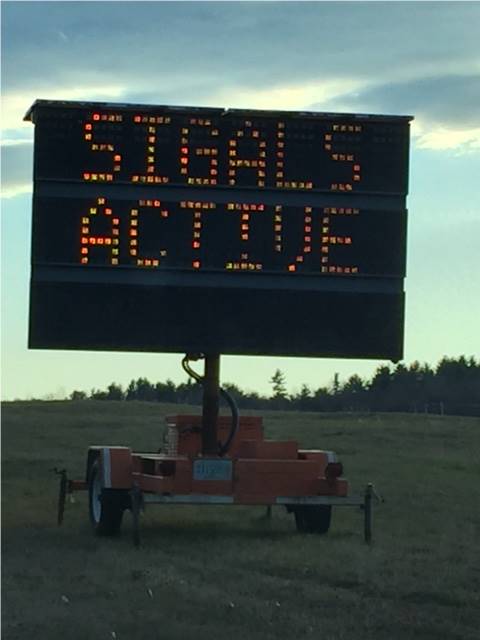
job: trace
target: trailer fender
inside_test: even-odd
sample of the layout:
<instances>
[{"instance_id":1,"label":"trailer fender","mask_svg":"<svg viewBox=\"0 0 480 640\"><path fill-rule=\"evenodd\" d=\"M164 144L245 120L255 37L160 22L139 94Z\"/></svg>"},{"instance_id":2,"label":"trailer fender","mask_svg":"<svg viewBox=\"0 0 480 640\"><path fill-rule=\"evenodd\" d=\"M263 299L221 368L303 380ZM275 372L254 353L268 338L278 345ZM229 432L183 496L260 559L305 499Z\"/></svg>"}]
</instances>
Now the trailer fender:
<instances>
[{"instance_id":1,"label":"trailer fender","mask_svg":"<svg viewBox=\"0 0 480 640\"><path fill-rule=\"evenodd\" d=\"M97 459L99 461L101 471L102 487L106 489L131 489L133 485L132 480L132 452L130 448L118 446L91 446L88 451L87 458L87 469L86 478L88 483L92 466Z\"/></svg>"}]
</instances>

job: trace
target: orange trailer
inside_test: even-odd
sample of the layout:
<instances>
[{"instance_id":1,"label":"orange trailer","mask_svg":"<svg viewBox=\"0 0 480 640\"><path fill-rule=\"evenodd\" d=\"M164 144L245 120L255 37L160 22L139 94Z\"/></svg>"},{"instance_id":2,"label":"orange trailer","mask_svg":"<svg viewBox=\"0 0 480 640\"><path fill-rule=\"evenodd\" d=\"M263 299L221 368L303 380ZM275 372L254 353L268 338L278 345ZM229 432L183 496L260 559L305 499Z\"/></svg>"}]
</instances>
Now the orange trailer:
<instances>
[{"instance_id":1,"label":"orange trailer","mask_svg":"<svg viewBox=\"0 0 480 640\"><path fill-rule=\"evenodd\" d=\"M85 481L73 481L68 479L65 471L61 472L59 507L59 525L62 521L66 494L78 490L88 490L90 519L95 534L110 536L119 533L124 512L130 510L133 516L134 545L140 543L140 512L149 504L190 504L266 506L271 517L271 506L282 506L292 513L298 532L324 534L330 529L332 506L353 506L364 510L364 540L370 543L372 534L372 497L376 494L372 484L367 485L364 496L350 496L348 482L343 476L343 466L333 451L300 449L296 440L277 441L264 439L262 417L239 417L232 399L218 387L218 366L214 367L214 379L201 378L191 370L186 356L183 362L185 369L205 385L203 415L178 415L168 416L163 448L157 453L140 453L123 446L92 446L88 448ZM228 399L233 409L231 417L211 415L219 408L216 389ZM205 448L205 441L215 442L213 452ZM210 422L205 423L205 415L209 416ZM209 363L206 357L206 372Z\"/></svg>"}]
</instances>

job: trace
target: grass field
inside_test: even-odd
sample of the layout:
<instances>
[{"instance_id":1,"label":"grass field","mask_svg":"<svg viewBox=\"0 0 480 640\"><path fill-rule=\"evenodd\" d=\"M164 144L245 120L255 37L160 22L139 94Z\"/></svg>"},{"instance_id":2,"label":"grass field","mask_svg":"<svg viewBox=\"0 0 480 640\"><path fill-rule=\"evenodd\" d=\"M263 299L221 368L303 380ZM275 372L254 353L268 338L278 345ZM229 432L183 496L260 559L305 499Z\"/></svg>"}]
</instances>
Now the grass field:
<instances>
[{"instance_id":1,"label":"grass field","mask_svg":"<svg viewBox=\"0 0 480 640\"><path fill-rule=\"evenodd\" d=\"M150 507L142 518L142 548L132 547L130 514L126 513L122 537L113 540L94 538L88 524L86 495L78 494L75 504L67 504L64 527L56 528L57 480L49 469L66 465L71 477L83 478L86 448L91 444L125 444L139 450L156 450L160 446L165 414L192 412L192 408L154 404L83 401L78 403L58 402L6 403L3 407L3 639L133 640L315 638L321 640L405 639L478 640L480 627L480 419L426 416L264 413L267 436L296 439L304 446L331 449L339 452L354 492L360 492L367 481L373 481L387 501L375 511L374 544L367 548L362 539L362 514L355 509L334 510L331 532L323 537L296 534L293 518L278 506L269 522L262 508L226 507Z\"/></svg>"}]
</instances>

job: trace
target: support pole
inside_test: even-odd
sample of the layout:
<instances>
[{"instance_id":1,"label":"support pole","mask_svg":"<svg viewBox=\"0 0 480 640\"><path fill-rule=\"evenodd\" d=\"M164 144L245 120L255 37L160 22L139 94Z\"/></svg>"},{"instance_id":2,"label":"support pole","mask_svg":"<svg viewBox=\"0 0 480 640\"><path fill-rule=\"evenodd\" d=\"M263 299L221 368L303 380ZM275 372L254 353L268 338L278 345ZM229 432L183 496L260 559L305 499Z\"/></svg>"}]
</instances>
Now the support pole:
<instances>
[{"instance_id":1,"label":"support pole","mask_svg":"<svg viewBox=\"0 0 480 640\"><path fill-rule=\"evenodd\" d=\"M205 354L205 370L203 384L203 401L202 424L202 451L203 455L218 455L218 448L217 425L218 420L220 387L219 383L220 367L220 354Z\"/></svg>"}]
</instances>

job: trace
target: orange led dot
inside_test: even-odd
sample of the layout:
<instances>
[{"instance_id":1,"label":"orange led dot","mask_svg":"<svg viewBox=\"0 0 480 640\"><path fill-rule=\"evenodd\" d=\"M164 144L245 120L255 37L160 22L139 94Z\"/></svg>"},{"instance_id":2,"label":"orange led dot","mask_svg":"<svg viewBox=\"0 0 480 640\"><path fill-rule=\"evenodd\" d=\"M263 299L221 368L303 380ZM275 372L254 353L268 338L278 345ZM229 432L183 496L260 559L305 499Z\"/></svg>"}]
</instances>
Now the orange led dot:
<instances>
[{"instance_id":1,"label":"orange led dot","mask_svg":"<svg viewBox=\"0 0 480 640\"><path fill-rule=\"evenodd\" d=\"M200 261L193 261L192 264L193 267L198 269L199 267L200 269Z\"/></svg>"},{"instance_id":2,"label":"orange led dot","mask_svg":"<svg viewBox=\"0 0 480 640\"><path fill-rule=\"evenodd\" d=\"M89 180L91 176L90 173L84 173L83 176L84 180Z\"/></svg>"},{"instance_id":3,"label":"orange led dot","mask_svg":"<svg viewBox=\"0 0 480 640\"><path fill-rule=\"evenodd\" d=\"M293 272L296 270L296 265L292 264L288 266L288 271Z\"/></svg>"},{"instance_id":4,"label":"orange led dot","mask_svg":"<svg viewBox=\"0 0 480 640\"><path fill-rule=\"evenodd\" d=\"M99 121L100 119L100 115L98 114L93 114L93 120L95 121Z\"/></svg>"}]
</instances>

